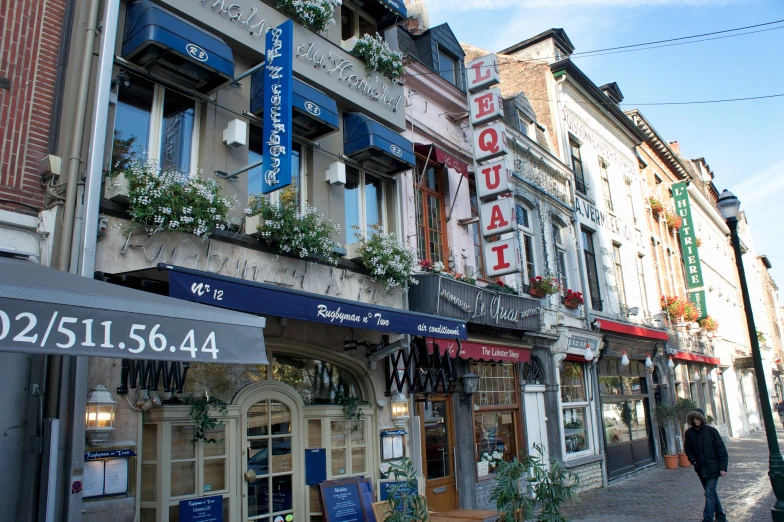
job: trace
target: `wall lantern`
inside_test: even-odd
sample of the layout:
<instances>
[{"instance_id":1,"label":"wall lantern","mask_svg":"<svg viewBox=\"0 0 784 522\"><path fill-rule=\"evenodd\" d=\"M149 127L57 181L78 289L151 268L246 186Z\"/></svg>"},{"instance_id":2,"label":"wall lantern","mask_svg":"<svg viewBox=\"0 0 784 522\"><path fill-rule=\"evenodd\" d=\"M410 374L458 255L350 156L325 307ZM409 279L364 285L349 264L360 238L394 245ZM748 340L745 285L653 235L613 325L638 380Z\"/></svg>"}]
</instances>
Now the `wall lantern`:
<instances>
[{"instance_id":1,"label":"wall lantern","mask_svg":"<svg viewBox=\"0 0 784 522\"><path fill-rule=\"evenodd\" d=\"M462 376L463 390L464 395L469 396L469 397L476 393L478 389L480 377L477 375L470 372Z\"/></svg>"},{"instance_id":2,"label":"wall lantern","mask_svg":"<svg viewBox=\"0 0 784 522\"><path fill-rule=\"evenodd\" d=\"M695 370L694 375L694 380L695 382L699 382L701 380L700 378L700 374L698 370Z\"/></svg>"},{"instance_id":3,"label":"wall lantern","mask_svg":"<svg viewBox=\"0 0 784 522\"><path fill-rule=\"evenodd\" d=\"M653 368L654 365L651 358L650 354L646 354L645 365L645 367L649 369Z\"/></svg>"},{"instance_id":4,"label":"wall lantern","mask_svg":"<svg viewBox=\"0 0 784 522\"><path fill-rule=\"evenodd\" d=\"M594 355L591 349L590 344L591 343L586 342L585 345L584 357L586 361L592 361L594 357Z\"/></svg>"},{"instance_id":5,"label":"wall lantern","mask_svg":"<svg viewBox=\"0 0 784 522\"><path fill-rule=\"evenodd\" d=\"M669 360L667 365L670 370L672 370L676 367L675 366L672 355L671 357L670 355Z\"/></svg>"},{"instance_id":6,"label":"wall lantern","mask_svg":"<svg viewBox=\"0 0 784 522\"><path fill-rule=\"evenodd\" d=\"M622 354L621 363L624 366L628 366L630 363L626 350L623 350Z\"/></svg>"},{"instance_id":7,"label":"wall lantern","mask_svg":"<svg viewBox=\"0 0 784 522\"><path fill-rule=\"evenodd\" d=\"M706 379L709 383L713 381L712 372L713 371L709 371L708 373L707 371Z\"/></svg>"},{"instance_id":8,"label":"wall lantern","mask_svg":"<svg viewBox=\"0 0 784 522\"><path fill-rule=\"evenodd\" d=\"M114 430L115 414L117 402L112 398L111 394L105 386L101 385L97 385L94 389L89 392L86 403L85 430L86 437L89 444L94 446L103 444Z\"/></svg>"},{"instance_id":9,"label":"wall lantern","mask_svg":"<svg viewBox=\"0 0 784 522\"><path fill-rule=\"evenodd\" d=\"M404 428L408 419L410 418L409 407L409 401L405 395L401 392L397 392L391 399L392 417L395 426L399 428Z\"/></svg>"}]
</instances>

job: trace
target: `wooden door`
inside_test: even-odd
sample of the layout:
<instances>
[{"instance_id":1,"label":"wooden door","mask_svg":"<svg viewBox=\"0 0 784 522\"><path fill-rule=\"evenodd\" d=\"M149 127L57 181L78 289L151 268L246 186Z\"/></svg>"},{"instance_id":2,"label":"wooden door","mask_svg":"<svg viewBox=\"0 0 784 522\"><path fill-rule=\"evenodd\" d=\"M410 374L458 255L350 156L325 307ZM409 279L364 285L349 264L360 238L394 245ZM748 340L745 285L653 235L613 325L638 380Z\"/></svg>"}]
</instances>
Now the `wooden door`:
<instances>
[{"instance_id":1,"label":"wooden door","mask_svg":"<svg viewBox=\"0 0 784 522\"><path fill-rule=\"evenodd\" d=\"M421 425L422 443L422 468L425 479L425 488L428 505L431 511L442 512L450 511L459 508L455 472L455 446L451 397L430 398L425 409L425 403L418 403L417 407Z\"/></svg>"}]
</instances>

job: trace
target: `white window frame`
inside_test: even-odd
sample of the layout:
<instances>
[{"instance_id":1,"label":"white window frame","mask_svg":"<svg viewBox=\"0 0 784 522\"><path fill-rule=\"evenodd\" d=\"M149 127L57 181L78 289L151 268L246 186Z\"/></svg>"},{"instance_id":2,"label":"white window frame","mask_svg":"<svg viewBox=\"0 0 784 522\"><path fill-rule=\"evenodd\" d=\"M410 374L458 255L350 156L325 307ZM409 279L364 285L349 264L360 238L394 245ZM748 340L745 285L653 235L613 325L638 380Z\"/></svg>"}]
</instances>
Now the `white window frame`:
<instances>
[{"instance_id":1,"label":"white window frame","mask_svg":"<svg viewBox=\"0 0 784 522\"><path fill-rule=\"evenodd\" d=\"M553 220L552 226L554 245L554 249L556 273L560 270L564 271L560 276L559 281L562 285L561 294L565 296L569 285L569 258L567 254L566 243L564 236L567 232L567 227L561 225ZM559 259L563 259L563 267L560 267Z\"/></svg>"},{"instance_id":2,"label":"white window frame","mask_svg":"<svg viewBox=\"0 0 784 522\"><path fill-rule=\"evenodd\" d=\"M522 111L518 109L517 112L519 126L518 130L536 142L536 133L535 128L532 133L533 123L526 117Z\"/></svg>"},{"instance_id":3,"label":"white window frame","mask_svg":"<svg viewBox=\"0 0 784 522\"><path fill-rule=\"evenodd\" d=\"M607 206L606 210L611 213L615 213L615 209L611 192L611 187L608 170L609 165L601 156L599 159L599 167L605 205Z\"/></svg>"},{"instance_id":4,"label":"white window frame","mask_svg":"<svg viewBox=\"0 0 784 522\"><path fill-rule=\"evenodd\" d=\"M300 195L298 204L300 211L304 213L309 204L307 197L308 189L307 181L309 176L307 170L307 159L308 147L300 143L295 140L292 145L292 148L299 148L300 163L299 168L299 172L295 174L298 176L299 189ZM277 205L280 200L280 191L286 189L285 188L266 194L270 202ZM250 188L248 183L247 191L248 193L248 201L250 197ZM248 176L250 175L250 171L248 171ZM250 153L250 145L248 149ZM255 154L260 154L254 151Z\"/></svg>"},{"instance_id":5,"label":"white window frame","mask_svg":"<svg viewBox=\"0 0 784 522\"><path fill-rule=\"evenodd\" d=\"M366 237L367 228L366 203L366 195L365 191L366 183L366 177L369 176L381 182L381 206L380 213L382 232L388 233L389 227L388 223L387 192L387 181L383 178L366 172L360 168L354 168L357 172L359 176L359 203L360 207L359 212L360 222L359 224L361 236ZM354 235L355 230L346 223L346 245L358 245L359 241Z\"/></svg>"},{"instance_id":6,"label":"white window frame","mask_svg":"<svg viewBox=\"0 0 784 522\"><path fill-rule=\"evenodd\" d=\"M531 278L536 276L537 263L536 256L537 248L536 235L534 231L533 214L531 209L520 201L515 201L515 215L517 212L517 206L525 211L528 217L528 227L518 222L516 223L517 229L517 233L521 251L521 255L523 283L527 285ZM531 255L532 259L529 260L526 252L525 243L526 238L530 238L531 250ZM532 265L532 274L529 270L529 264Z\"/></svg>"},{"instance_id":7,"label":"white window frame","mask_svg":"<svg viewBox=\"0 0 784 522\"><path fill-rule=\"evenodd\" d=\"M585 388L586 400L575 402L563 402L559 391L558 398L560 405L559 413L560 421L560 438L563 460L567 461L593 455L595 446L594 440L595 434L595 424L593 412L593 402L590 398L592 395L589 387L591 384L589 377L591 369L591 364L572 361L566 361L581 365L583 370L583 384ZM584 408L586 412L585 417L585 422L586 440L587 446L585 450L573 453L567 453L566 448L566 438L564 432L564 410L572 408ZM561 383L561 369L558 370L558 384L560 389Z\"/></svg>"},{"instance_id":8,"label":"white window frame","mask_svg":"<svg viewBox=\"0 0 784 522\"><path fill-rule=\"evenodd\" d=\"M149 140L147 146L147 158L159 165L160 161L160 151L162 143L163 110L166 88L156 83L154 84L153 103L150 118ZM198 160L199 138L201 103L194 100L194 114L193 131L191 139L190 170L186 174L190 177L195 176L198 172ZM175 92L177 90L169 89Z\"/></svg>"},{"instance_id":9,"label":"white window frame","mask_svg":"<svg viewBox=\"0 0 784 522\"><path fill-rule=\"evenodd\" d=\"M352 22L353 32L352 38L362 38L363 34L359 34L359 19L363 18L373 24L378 29L378 22L375 20L358 5L348 0L343 0L341 8L341 17L343 14L343 8L347 8L353 12ZM342 37L342 27L340 27L341 33L341 39ZM344 42L348 40L341 40Z\"/></svg>"},{"instance_id":10,"label":"white window frame","mask_svg":"<svg viewBox=\"0 0 784 522\"><path fill-rule=\"evenodd\" d=\"M616 289L615 293L618 299L621 314L624 306L628 309L628 297L626 291L626 286L623 274L623 263L621 251L621 244L617 243L612 243L613 255L613 269L616 281L615 287Z\"/></svg>"}]
</instances>

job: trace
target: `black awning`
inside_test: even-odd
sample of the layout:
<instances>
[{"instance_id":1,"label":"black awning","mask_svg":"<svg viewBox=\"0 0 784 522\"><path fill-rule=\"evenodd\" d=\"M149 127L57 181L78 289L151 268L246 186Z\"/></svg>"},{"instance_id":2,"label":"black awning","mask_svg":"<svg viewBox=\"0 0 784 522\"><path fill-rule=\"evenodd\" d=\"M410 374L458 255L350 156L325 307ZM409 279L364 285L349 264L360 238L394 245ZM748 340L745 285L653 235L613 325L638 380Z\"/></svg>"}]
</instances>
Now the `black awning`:
<instances>
[{"instance_id":1,"label":"black awning","mask_svg":"<svg viewBox=\"0 0 784 522\"><path fill-rule=\"evenodd\" d=\"M45 267L33 262L0 257L0 352L35 353L134 359L197 362L257 364L268 364L263 337L264 318L215 308L110 284Z\"/></svg>"}]
</instances>

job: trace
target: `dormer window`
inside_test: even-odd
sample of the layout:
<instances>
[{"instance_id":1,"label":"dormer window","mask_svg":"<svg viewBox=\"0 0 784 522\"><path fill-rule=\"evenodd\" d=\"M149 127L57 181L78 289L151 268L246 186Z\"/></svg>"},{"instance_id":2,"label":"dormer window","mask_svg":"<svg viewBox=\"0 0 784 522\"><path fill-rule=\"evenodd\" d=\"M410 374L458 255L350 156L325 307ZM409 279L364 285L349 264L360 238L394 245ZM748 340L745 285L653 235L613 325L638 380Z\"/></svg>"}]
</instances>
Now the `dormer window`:
<instances>
[{"instance_id":1,"label":"dormer window","mask_svg":"<svg viewBox=\"0 0 784 522\"><path fill-rule=\"evenodd\" d=\"M518 110L517 112L518 116L518 130L525 135L530 137L532 133L531 132L531 127L532 123L528 119L522 111Z\"/></svg>"},{"instance_id":2,"label":"dormer window","mask_svg":"<svg viewBox=\"0 0 784 522\"><path fill-rule=\"evenodd\" d=\"M460 60L447 51L446 49L439 45L438 48L438 68L440 76L448 81L452 84L462 89L462 72L460 66Z\"/></svg>"},{"instance_id":3,"label":"dormer window","mask_svg":"<svg viewBox=\"0 0 784 522\"><path fill-rule=\"evenodd\" d=\"M375 35L378 30L377 25L374 19L357 5L347 0L344 0L341 9L341 38L344 42L354 37L361 38L364 34Z\"/></svg>"}]
</instances>

